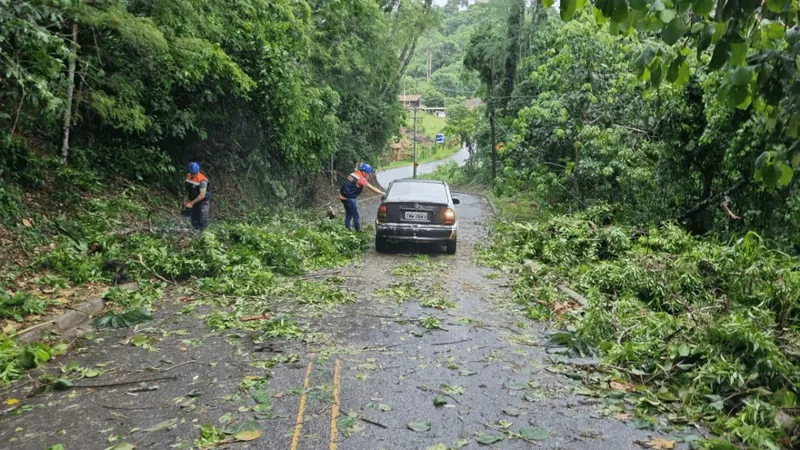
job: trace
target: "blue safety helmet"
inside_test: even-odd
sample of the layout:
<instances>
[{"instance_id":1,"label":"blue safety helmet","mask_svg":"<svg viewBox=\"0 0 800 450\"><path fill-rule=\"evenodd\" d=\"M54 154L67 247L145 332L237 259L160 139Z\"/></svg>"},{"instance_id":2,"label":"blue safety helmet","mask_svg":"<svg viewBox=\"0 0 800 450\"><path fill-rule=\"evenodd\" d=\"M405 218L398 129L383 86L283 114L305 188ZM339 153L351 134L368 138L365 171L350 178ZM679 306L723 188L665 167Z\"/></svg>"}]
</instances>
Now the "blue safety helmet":
<instances>
[{"instance_id":1,"label":"blue safety helmet","mask_svg":"<svg viewBox=\"0 0 800 450\"><path fill-rule=\"evenodd\" d=\"M196 162L190 162L187 167L188 171L191 175L195 175L199 173L200 169L200 165Z\"/></svg>"},{"instance_id":2,"label":"blue safety helmet","mask_svg":"<svg viewBox=\"0 0 800 450\"><path fill-rule=\"evenodd\" d=\"M370 174L373 172L373 168L368 164L364 163L362 163L359 169L361 171L365 173Z\"/></svg>"}]
</instances>

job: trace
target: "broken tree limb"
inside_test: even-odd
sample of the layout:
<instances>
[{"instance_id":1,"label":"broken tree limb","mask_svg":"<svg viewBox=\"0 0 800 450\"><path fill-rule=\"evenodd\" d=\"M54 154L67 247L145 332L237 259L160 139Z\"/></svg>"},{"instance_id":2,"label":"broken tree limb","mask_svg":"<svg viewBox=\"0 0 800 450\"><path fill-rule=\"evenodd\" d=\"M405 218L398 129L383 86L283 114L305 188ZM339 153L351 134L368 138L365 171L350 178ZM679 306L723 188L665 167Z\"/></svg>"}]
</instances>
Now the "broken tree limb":
<instances>
[{"instance_id":1,"label":"broken tree limb","mask_svg":"<svg viewBox=\"0 0 800 450\"><path fill-rule=\"evenodd\" d=\"M239 318L240 322L254 321L259 320L263 320L268 319L272 317L272 313L266 313L268 314L250 316L244 317L240 319Z\"/></svg>"},{"instance_id":2,"label":"broken tree limb","mask_svg":"<svg viewBox=\"0 0 800 450\"><path fill-rule=\"evenodd\" d=\"M359 417L360 420L366 423L377 426L384 429L388 429L389 428L385 425L380 423L363 417Z\"/></svg>"},{"instance_id":3,"label":"broken tree limb","mask_svg":"<svg viewBox=\"0 0 800 450\"><path fill-rule=\"evenodd\" d=\"M682 221L695 214L708 208L711 204L715 203L721 198L727 197L734 192L739 190L749 184L750 178L746 176L740 178L733 184L726 189L702 201L691 208L678 217L678 221Z\"/></svg>"},{"instance_id":4,"label":"broken tree limb","mask_svg":"<svg viewBox=\"0 0 800 450\"><path fill-rule=\"evenodd\" d=\"M141 254L138 255L138 262L146 269L155 275L156 277L169 284L173 283L171 282L157 273L156 271L152 269L144 263L143 258Z\"/></svg>"},{"instance_id":5,"label":"broken tree limb","mask_svg":"<svg viewBox=\"0 0 800 450\"><path fill-rule=\"evenodd\" d=\"M585 297L579 294L565 285L561 283L558 287L559 290L566 295L571 299L581 305L581 309L587 307L589 302Z\"/></svg>"},{"instance_id":6,"label":"broken tree limb","mask_svg":"<svg viewBox=\"0 0 800 450\"><path fill-rule=\"evenodd\" d=\"M172 366L168 368L161 370L161 372L165 372L184 366L195 363L197 362L196 358L195 360L191 360L175 365Z\"/></svg>"},{"instance_id":7,"label":"broken tree limb","mask_svg":"<svg viewBox=\"0 0 800 450\"><path fill-rule=\"evenodd\" d=\"M471 341L471 339L461 339L461 340L449 342L432 343L431 345L434 346L449 345L462 343Z\"/></svg>"},{"instance_id":8,"label":"broken tree limb","mask_svg":"<svg viewBox=\"0 0 800 450\"><path fill-rule=\"evenodd\" d=\"M733 213L733 212L730 208L731 200L727 195L725 199L720 205L731 218L735 220L739 220L742 218Z\"/></svg>"},{"instance_id":9,"label":"broken tree limb","mask_svg":"<svg viewBox=\"0 0 800 450\"><path fill-rule=\"evenodd\" d=\"M101 388L112 387L143 383L157 381L176 381L178 376L166 376L164 377L159 377L148 379L104 384L86 385L74 385L66 387L67 389L88 388Z\"/></svg>"}]
</instances>

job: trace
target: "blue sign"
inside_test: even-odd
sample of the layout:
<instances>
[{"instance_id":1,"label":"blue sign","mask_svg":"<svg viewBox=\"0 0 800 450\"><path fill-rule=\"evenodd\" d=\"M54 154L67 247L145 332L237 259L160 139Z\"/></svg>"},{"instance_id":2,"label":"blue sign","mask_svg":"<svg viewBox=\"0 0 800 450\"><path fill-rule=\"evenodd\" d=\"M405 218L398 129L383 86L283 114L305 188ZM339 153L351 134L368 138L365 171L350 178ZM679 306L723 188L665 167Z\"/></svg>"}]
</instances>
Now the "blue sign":
<instances>
[{"instance_id":1,"label":"blue sign","mask_svg":"<svg viewBox=\"0 0 800 450\"><path fill-rule=\"evenodd\" d=\"M442 134L437 134L436 137L436 141L434 141L438 144L441 144L445 142L444 135Z\"/></svg>"}]
</instances>

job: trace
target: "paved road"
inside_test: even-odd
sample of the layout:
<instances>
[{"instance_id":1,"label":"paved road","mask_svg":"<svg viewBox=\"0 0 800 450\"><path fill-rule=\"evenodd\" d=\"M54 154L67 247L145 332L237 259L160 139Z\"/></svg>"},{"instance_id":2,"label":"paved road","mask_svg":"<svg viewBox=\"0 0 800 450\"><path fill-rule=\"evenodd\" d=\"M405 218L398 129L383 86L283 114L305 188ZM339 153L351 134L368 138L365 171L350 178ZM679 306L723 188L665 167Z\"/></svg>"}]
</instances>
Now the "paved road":
<instances>
[{"instance_id":1,"label":"paved road","mask_svg":"<svg viewBox=\"0 0 800 450\"><path fill-rule=\"evenodd\" d=\"M78 342L78 349L59 361L77 360L82 367L102 367L110 372L79 382L98 384L172 376L177 379L150 382L158 391L129 392L134 385L55 392L25 399L30 411L0 419L0 448L39 450L60 442L69 450L106 449L117 439L133 443L140 449L186 448L195 444L202 424L233 428L252 421L262 435L254 441L231 444L231 449L314 450L424 449L441 444L451 448L487 448L477 443L478 433L504 435L497 427L517 432L524 427L536 427L544 441L508 439L491 444L496 449L633 449L634 441L660 435L612 418L619 412L596 398L576 396L580 384L561 372L569 372L569 361L545 348L547 327L524 318L509 299L508 280L474 264L473 246L487 238L490 210L482 198L461 193L459 253L453 257L440 255L435 248L404 248L390 254L367 253L363 260L345 270L345 287L356 294L358 302L328 312L285 306L304 329L325 333L304 341L253 343L262 337L254 332L231 330L208 334L201 315L210 308L181 312L184 305L170 297L164 301L155 321L145 327L111 332ZM382 297L380 291L399 281L423 292L405 301ZM152 349L129 345L127 338L143 333L153 337ZM422 301L437 298L452 301L455 307L444 310L422 307ZM439 329L425 329L428 315L439 319ZM285 362L266 369L265 360L280 356ZM23 398L26 391L17 389L0 398ZM409 430L409 422L431 423L420 431ZM364 216L374 218L378 204L366 206ZM414 269L421 274L402 276Z\"/></svg>"},{"instance_id":2,"label":"paved road","mask_svg":"<svg viewBox=\"0 0 800 450\"><path fill-rule=\"evenodd\" d=\"M463 147L456 153L448 157L443 159L418 165L417 171L418 175L423 175L434 171L438 167L449 162L454 161L459 165L465 164L469 156L469 152L467 148ZM383 171L377 172L376 176L380 185L386 187L393 181L397 179L411 178L413 175L413 166L411 165Z\"/></svg>"}]
</instances>

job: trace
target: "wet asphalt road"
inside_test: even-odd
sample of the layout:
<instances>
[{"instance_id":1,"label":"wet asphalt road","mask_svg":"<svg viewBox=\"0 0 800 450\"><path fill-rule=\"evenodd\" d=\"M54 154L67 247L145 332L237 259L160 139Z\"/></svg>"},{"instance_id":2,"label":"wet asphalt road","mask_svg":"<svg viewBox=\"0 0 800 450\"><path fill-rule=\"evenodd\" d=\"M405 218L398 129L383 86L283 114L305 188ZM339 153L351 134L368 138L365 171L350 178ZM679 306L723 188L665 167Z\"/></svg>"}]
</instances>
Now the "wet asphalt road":
<instances>
[{"instance_id":1,"label":"wet asphalt road","mask_svg":"<svg viewBox=\"0 0 800 450\"><path fill-rule=\"evenodd\" d=\"M430 173L440 166L451 162L455 162L460 166L464 165L469 157L469 149L463 146L458 152L446 158L421 164L417 168L418 175L422 175ZM410 165L377 172L376 179L381 186L387 187L393 181L398 179L411 178L413 175L413 166Z\"/></svg>"},{"instance_id":2,"label":"wet asphalt road","mask_svg":"<svg viewBox=\"0 0 800 450\"><path fill-rule=\"evenodd\" d=\"M187 311L174 293L164 299L154 321L136 329L118 330L75 341L78 349L58 359L61 364L74 360L82 367L98 367L109 372L75 383L84 385L167 377L177 377L148 383L153 391L129 392L140 385L73 389L25 398L24 380L0 399L22 398L26 412L0 417L0 448L40 450L61 442L66 449L105 449L125 440L141 449L198 448L201 424L232 428L254 420L253 402L242 384L266 376L264 387L273 406L254 423L262 436L250 442L237 442L221 448L287 450L340 449L344 450L423 449L442 443L450 448L545 449L640 449L634 442L662 434L637 429L608 412L608 405L595 398L575 395L580 383L561 373L570 366L563 356L546 352L547 326L524 319L509 298L507 279L475 264L472 247L487 237L491 210L480 196L459 194L459 254L447 257L432 247L398 248L396 253L378 254L372 248L363 259L345 270L346 288L356 293L358 302L323 313L298 308L290 312L304 329L325 333L306 342L283 341L255 344L253 332L230 330L208 333L201 316L206 309ZM516 432L523 427L538 427L550 434L540 441L508 439L486 446L477 443L478 433L502 435L497 426ZM380 290L405 279L428 293L404 302L379 296ZM428 264L424 275L404 279L391 271L407 264ZM440 296L457 304L453 309L441 310L421 307L420 299ZM127 341L136 333L152 338L151 348L133 346ZM252 367L276 355L287 361L270 369ZM441 329L427 330L421 325L426 316L438 317ZM372 201L363 208L364 218L375 218L378 204ZM411 431L408 422L431 422L428 431ZM419 263L418 253L428 255L427 261ZM433 405L437 396L446 404Z\"/></svg>"}]
</instances>

